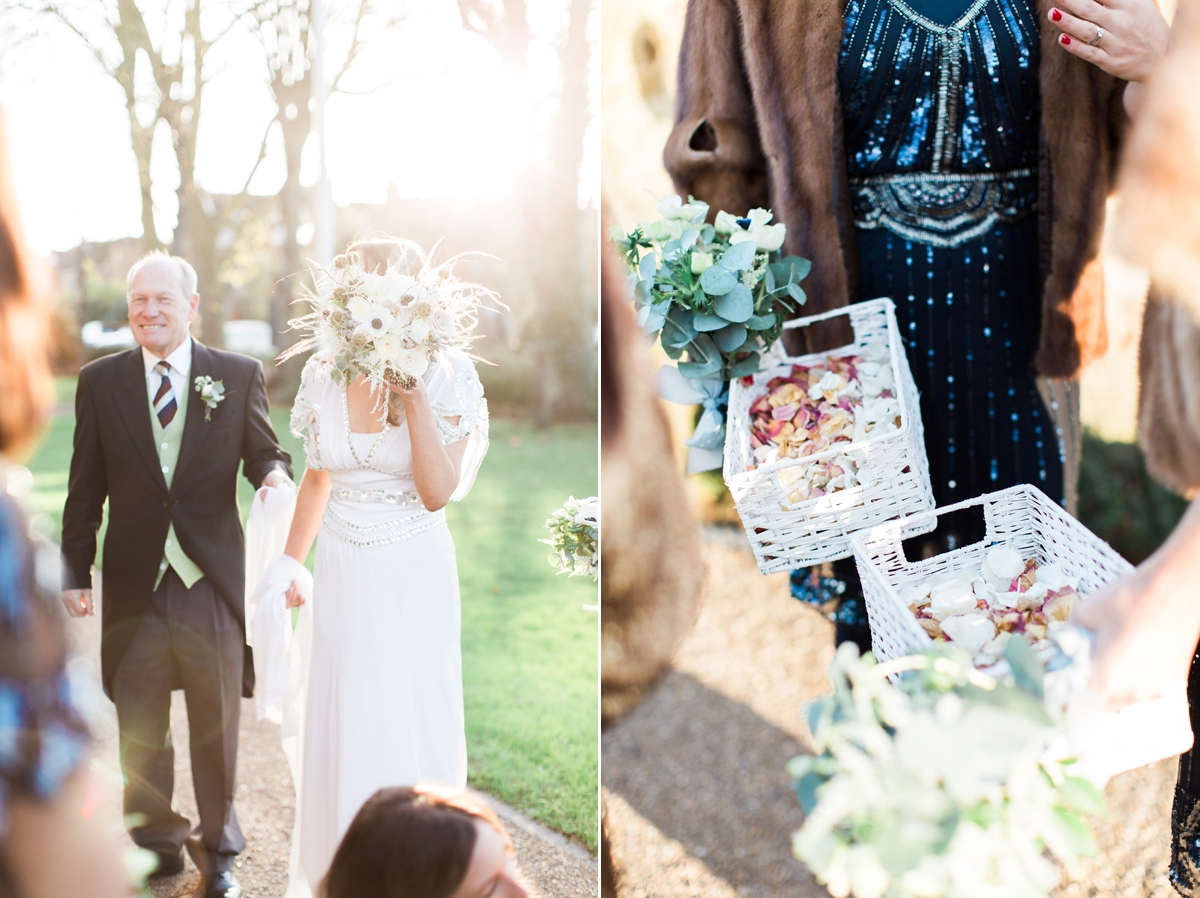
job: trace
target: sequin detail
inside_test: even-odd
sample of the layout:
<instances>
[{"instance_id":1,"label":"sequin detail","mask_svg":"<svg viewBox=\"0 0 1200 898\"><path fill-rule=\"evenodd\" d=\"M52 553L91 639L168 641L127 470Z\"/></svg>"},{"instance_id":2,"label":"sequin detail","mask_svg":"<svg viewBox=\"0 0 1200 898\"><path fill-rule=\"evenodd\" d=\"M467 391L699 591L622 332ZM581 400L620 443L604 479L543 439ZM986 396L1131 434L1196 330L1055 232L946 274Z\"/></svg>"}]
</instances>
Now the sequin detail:
<instances>
[{"instance_id":1,"label":"sequin detail","mask_svg":"<svg viewBox=\"0 0 1200 898\"><path fill-rule=\"evenodd\" d=\"M1017 222L1036 207L1036 178L1030 168L1002 173L921 173L886 175L850 180L856 226L866 229L885 228L907 239L940 247L955 247L981 236L998 222Z\"/></svg>"},{"instance_id":2,"label":"sequin detail","mask_svg":"<svg viewBox=\"0 0 1200 898\"><path fill-rule=\"evenodd\" d=\"M428 531L445 523L444 508L434 512L423 510L403 518L370 525L354 524L327 507L322 523L324 530L331 535L358 548L370 548L397 542Z\"/></svg>"}]
</instances>

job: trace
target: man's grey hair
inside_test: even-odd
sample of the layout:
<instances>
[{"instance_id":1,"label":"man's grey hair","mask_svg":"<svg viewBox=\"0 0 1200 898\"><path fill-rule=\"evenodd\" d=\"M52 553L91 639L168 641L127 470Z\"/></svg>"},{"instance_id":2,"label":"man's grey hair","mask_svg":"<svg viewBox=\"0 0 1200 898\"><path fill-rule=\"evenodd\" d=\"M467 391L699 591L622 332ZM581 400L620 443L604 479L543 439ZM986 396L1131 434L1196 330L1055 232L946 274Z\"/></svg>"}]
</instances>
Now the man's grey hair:
<instances>
[{"instance_id":1,"label":"man's grey hair","mask_svg":"<svg viewBox=\"0 0 1200 898\"><path fill-rule=\"evenodd\" d=\"M183 291L185 299L190 301L191 297L197 292L198 278L195 270L189 262L182 257L171 254L163 250L154 250L143 256L131 266L127 275L127 301L130 295L132 283L138 272L149 263L160 260L165 260L175 265L179 272L180 285Z\"/></svg>"}]
</instances>

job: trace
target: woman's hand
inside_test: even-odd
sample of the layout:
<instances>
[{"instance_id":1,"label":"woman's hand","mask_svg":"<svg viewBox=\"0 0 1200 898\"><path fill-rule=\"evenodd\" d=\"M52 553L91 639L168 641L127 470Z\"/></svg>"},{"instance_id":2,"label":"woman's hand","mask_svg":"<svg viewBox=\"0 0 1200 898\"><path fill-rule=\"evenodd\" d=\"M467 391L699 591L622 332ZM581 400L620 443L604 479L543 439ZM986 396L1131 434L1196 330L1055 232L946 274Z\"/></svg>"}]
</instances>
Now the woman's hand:
<instances>
[{"instance_id":1,"label":"woman's hand","mask_svg":"<svg viewBox=\"0 0 1200 898\"><path fill-rule=\"evenodd\" d=\"M305 603L305 599L301 593L297 582L293 580L290 585L285 595L285 606L287 609L298 608Z\"/></svg>"},{"instance_id":2,"label":"woman's hand","mask_svg":"<svg viewBox=\"0 0 1200 898\"><path fill-rule=\"evenodd\" d=\"M1095 65L1112 76L1134 83L1144 81L1167 52L1170 40L1170 27L1153 0L1107 0L1103 5L1095 0L1060 0L1062 5L1051 9L1048 15L1050 23L1061 31L1057 43L1067 52Z\"/></svg>"},{"instance_id":3,"label":"woman's hand","mask_svg":"<svg viewBox=\"0 0 1200 898\"><path fill-rule=\"evenodd\" d=\"M1101 700L1114 709L1134 702L1161 697L1187 676L1200 636L1200 604L1195 599L1195 585L1200 574L1200 499L1192 504L1165 544L1135 571L1078 605L1071 620L1095 633L1091 686Z\"/></svg>"},{"instance_id":4,"label":"woman's hand","mask_svg":"<svg viewBox=\"0 0 1200 898\"><path fill-rule=\"evenodd\" d=\"M388 380L384 381L389 390L400 397L407 403L411 403L421 398L426 398L428 394L426 388L423 377L414 378L415 383L411 389L406 389Z\"/></svg>"}]
</instances>

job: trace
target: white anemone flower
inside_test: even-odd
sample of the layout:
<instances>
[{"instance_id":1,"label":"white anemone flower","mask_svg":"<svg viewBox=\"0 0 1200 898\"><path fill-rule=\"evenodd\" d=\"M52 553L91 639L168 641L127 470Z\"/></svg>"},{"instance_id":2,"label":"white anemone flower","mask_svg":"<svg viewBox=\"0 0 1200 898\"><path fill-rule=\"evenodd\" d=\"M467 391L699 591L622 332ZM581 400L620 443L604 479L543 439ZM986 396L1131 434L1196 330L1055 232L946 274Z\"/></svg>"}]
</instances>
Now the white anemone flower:
<instances>
[{"instance_id":1,"label":"white anemone flower","mask_svg":"<svg viewBox=\"0 0 1200 898\"><path fill-rule=\"evenodd\" d=\"M731 245L752 240L759 251L769 252L779 251L786 236L786 225L782 223L772 225L768 224L773 216L769 210L757 208L749 212L747 219L734 220L737 226L730 234Z\"/></svg>"},{"instance_id":2,"label":"white anemone flower","mask_svg":"<svg viewBox=\"0 0 1200 898\"><path fill-rule=\"evenodd\" d=\"M701 223L707 215L709 207L706 203L695 201L686 203L677 195L672 194L662 197L656 205L656 211L664 218L670 220L678 220L693 223Z\"/></svg>"},{"instance_id":3,"label":"white anemone flower","mask_svg":"<svg viewBox=\"0 0 1200 898\"><path fill-rule=\"evenodd\" d=\"M387 333L394 319L393 313L381 304L371 304L361 321L364 327L374 339L379 339Z\"/></svg>"}]
</instances>

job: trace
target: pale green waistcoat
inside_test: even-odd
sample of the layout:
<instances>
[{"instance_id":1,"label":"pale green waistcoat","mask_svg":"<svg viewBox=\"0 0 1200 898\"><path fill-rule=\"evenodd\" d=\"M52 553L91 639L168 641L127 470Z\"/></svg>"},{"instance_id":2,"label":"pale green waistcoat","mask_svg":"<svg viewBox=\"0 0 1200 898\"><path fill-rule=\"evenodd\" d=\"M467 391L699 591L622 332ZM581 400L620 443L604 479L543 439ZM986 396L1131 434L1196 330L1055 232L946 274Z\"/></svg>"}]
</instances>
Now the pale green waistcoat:
<instances>
[{"instance_id":1,"label":"pale green waistcoat","mask_svg":"<svg viewBox=\"0 0 1200 898\"><path fill-rule=\"evenodd\" d=\"M183 394L175 393L177 410L170 426L164 431L154 411L153 403L148 395L150 417L161 469L168 489L171 487L179 456L186 417L188 398L186 389ZM156 591L169 565L174 569L186 587L190 588L203 576L203 572L182 550L176 537L173 522L169 527L164 549L164 558L160 564L155 583Z\"/></svg>"}]
</instances>

